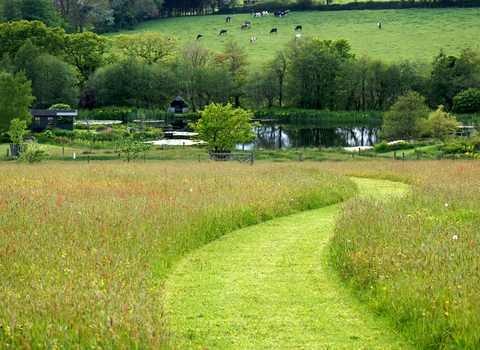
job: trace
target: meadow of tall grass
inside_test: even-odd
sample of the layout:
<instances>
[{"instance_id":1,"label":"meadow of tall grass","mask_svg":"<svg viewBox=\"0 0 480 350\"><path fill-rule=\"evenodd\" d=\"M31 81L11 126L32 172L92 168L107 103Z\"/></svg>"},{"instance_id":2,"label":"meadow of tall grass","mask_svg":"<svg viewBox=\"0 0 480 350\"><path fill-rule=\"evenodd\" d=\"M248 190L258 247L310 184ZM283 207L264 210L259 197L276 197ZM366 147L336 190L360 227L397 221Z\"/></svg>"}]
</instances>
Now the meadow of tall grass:
<instances>
[{"instance_id":1,"label":"meadow of tall grass","mask_svg":"<svg viewBox=\"0 0 480 350\"><path fill-rule=\"evenodd\" d=\"M163 280L177 260L192 250L235 229L287 214L339 202L353 195L355 191L354 183L327 171L322 172L311 165L300 163L273 163L249 165L227 163L124 163L112 161L91 163L48 162L32 166L9 162L0 164L0 349L147 348L169 347L168 314L174 311L163 309Z\"/></svg>"},{"instance_id":2,"label":"meadow of tall grass","mask_svg":"<svg viewBox=\"0 0 480 350\"><path fill-rule=\"evenodd\" d=\"M480 335L480 315L477 310L480 305L480 269L479 265L480 233L480 164L475 161L432 161L428 162L370 162L368 167L359 163L335 164L336 170L345 174L402 181L413 184L411 193L404 197L383 201L367 198L350 201L343 207L335 228L335 235L331 242L332 259L342 275L363 300L379 313L391 318L397 329L406 335L411 342L422 349L475 349L479 347Z\"/></svg>"}]
</instances>

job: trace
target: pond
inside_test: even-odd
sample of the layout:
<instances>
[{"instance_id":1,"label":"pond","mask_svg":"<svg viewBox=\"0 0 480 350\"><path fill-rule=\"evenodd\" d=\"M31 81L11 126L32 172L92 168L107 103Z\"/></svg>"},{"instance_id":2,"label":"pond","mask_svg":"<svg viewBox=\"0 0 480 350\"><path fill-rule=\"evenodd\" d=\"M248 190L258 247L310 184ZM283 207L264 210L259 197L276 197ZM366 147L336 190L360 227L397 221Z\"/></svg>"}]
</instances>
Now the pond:
<instances>
[{"instance_id":1,"label":"pond","mask_svg":"<svg viewBox=\"0 0 480 350\"><path fill-rule=\"evenodd\" d=\"M285 123L277 124L273 122L264 122L260 127L256 127L257 139L247 144L240 144L235 147L239 150L268 149L287 149L299 147L316 148L320 146L329 148L337 147L372 146L380 141L377 132L381 129L379 125L362 126L356 125L327 125L315 124L303 125L296 123Z\"/></svg>"}]
</instances>

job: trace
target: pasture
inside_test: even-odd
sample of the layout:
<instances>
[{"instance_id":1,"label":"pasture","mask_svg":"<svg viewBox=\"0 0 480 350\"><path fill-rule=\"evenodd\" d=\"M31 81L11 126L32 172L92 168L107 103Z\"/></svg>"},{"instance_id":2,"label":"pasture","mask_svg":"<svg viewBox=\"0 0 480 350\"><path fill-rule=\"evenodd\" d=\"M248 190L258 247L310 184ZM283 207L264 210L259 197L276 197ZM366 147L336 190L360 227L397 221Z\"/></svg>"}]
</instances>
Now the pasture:
<instances>
[{"instance_id":1,"label":"pasture","mask_svg":"<svg viewBox=\"0 0 480 350\"><path fill-rule=\"evenodd\" d=\"M161 19L142 23L133 31L122 31L123 34L131 34L140 33L144 30L150 30L166 34L179 40L180 45L188 41L195 41L198 34L203 34L203 38L199 40L207 48L218 53L229 40L237 41L244 49L251 63L250 68L256 69L273 57L276 51L283 48L286 43L295 39L295 34L302 34L302 38L311 37L322 39L346 38L352 46L352 52L358 56L365 55L391 62L399 60L417 61L422 64L429 64L442 48L449 54L458 55L464 48L473 48L480 43L478 36L479 27L478 18L480 14L480 8L450 8L448 9L419 9L359 11L315 12L293 12L281 18L271 15L255 18L249 14L238 14L234 17L230 15L231 21L226 24L225 15L212 15ZM251 29L240 29L243 23L251 21ZM303 31L295 31L296 25L302 25ZM250 43L251 37L256 37L258 42ZM277 28L277 33L269 34L272 28ZM221 30L228 30L226 35L219 35ZM376 26L379 21L383 24L381 30ZM110 33L108 37L113 38L117 33Z\"/></svg>"}]
</instances>

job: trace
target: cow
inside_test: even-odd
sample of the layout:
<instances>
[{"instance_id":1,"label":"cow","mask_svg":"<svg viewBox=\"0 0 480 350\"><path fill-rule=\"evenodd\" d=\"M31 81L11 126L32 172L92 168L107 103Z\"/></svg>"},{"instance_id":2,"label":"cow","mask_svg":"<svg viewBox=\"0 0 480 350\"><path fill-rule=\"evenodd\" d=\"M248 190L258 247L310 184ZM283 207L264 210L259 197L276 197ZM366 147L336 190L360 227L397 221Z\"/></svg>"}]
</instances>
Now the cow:
<instances>
[{"instance_id":1,"label":"cow","mask_svg":"<svg viewBox=\"0 0 480 350\"><path fill-rule=\"evenodd\" d=\"M257 42L257 38L256 37L252 37L250 41L250 43L256 43Z\"/></svg>"},{"instance_id":2,"label":"cow","mask_svg":"<svg viewBox=\"0 0 480 350\"><path fill-rule=\"evenodd\" d=\"M281 15L282 11L277 10L275 11L274 12L274 16L278 16L277 17Z\"/></svg>"},{"instance_id":3,"label":"cow","mask_svg":"<svg viewBox=\"0 0 480 350\"><path fill-rule=\"evenodd\" d=\"M226 35L227 34L227 30L221 30L219 35L223 35L222 34Z\"/></svg>"},{"instance_id":4,"label":"cow","mask_svg":"<svg viewBox=\"0 0 480 350\"><path fill-rule=\"evenodd\" d=\"M256 13L255 12L254 17L261 17L262 16L261 13Z\"/></svg>"},{"instance_id":5,"label":"cow","mask_svg":"<svg viewBox=\"0 0 480 350\"><path fill-rule=\"evenodd\" d=\"M197 40L203 38L203 34L198 34L197 36Z\"/></svg>"},{"instance_id":6,"label":"cow","mask_svg":"<svg viewBox=\"0 0 480 350\"><path fill-rule=\"evenodd\" d=\"M235 12L233 12L233 17L235 17Z\"/></svg>"},{"instance_id":7,"label":"cow","mask_svg":"<svg viewBox=\"0 0 480 350\"><path fill-rule=\"evenodd\" d=\"M381 23L379 22L378 21L377 25L380 30L381 28Z\"/></svg>"},{"instance_id":8,"label":"cow","mask_svg":"<svg viewBox=\"0 0 480 350\"><path fill-rule=\"evenodd\" d=\"M278 35L277 28L272 28L270 32L270 34L273 33L277 33Z\"/></svg>"},{"instance_id":9,"label":"cow","mask_svg":"<svg viewBox=\"0 0 480 350\"><path fill-rule=\"evenodd\" d=\"M248 22L246 22L244 23L250 25L252 23Z\"/></svg>"},{"instance_id":10,"label":"cow","mask_svg":"<svg viewBox=\"0 0 480 350\"><path fill-rule=\"evenodd\" d=\"M296 39L301 39L301 34L296 34Z\"/></svg>"},{"instance_id":11,"label":"cow","mask_svg":"<svg viewBox=\"0 0 480 350\"><path fill-rule=\"evenodd\" d=\"M250 14L254 14L255 10L254 12L254 9L251 9Z\"/></svg>"},{"instance_id":12,"label":"cow","mask_svg":"<svg viewBox=\"0 0 480 350\"><path fill-rule=\"evenodd\" d=\"M230 22L231 21L231 17L226 17L226 22Z\"/></svg>"},{"instance_id":13,"label":"cow","mask_svg":"<svg viewBox=\"0 0 480 350\"><path fill-rule=\"evenodd\" d=\"M302 27L302 25L298 25L295 27L295 31L298 30L303 30Z\"/></svg>"},{"instance_id":14,"label":"cow","mask_svg":"<svg viewBox=\"0 0 480 350\"><path fill-rule=\"evenodd\" d=\"M290 13L290 10L285 10L283 13L283 15L286 15Z\"/></svg>"},{"instance_id":15,"label":"cow","mask_svg":"<svg viewBox=\"0 0 480 350\"><path fill-rule=\"evenodd\" d=\"M170 41L172 39L170 37L166 37L165 39L166 41Z\"/></svg>"},{"instance_id":16,"label":"cow","mask_svg":"<svg viewBox=\"0 0 480 350\"><path fill-rule=\"evenodd\" d=\"M245 25L244 23L241 27L241 29L247 28L250 29L250 24L245 23Z\"/></svg>"},{"instance_id":17,"label":"cow","mask_svg":"<svg viewBox=\"0 0 480 350\"><path fill-rule=\"evenodd\" d=\"M262 11L262 16L269 15L268 11Z\"/></svg>"}]
</instances>

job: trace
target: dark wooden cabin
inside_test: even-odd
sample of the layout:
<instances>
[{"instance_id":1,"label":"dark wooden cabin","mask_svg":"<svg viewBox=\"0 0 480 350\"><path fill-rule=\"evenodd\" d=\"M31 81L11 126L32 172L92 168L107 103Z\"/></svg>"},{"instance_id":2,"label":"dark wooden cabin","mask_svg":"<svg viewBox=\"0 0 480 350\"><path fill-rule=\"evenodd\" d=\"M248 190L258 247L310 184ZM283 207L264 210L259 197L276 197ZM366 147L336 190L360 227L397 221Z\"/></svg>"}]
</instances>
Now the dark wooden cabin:
<instances>
[{"instance_id":1,"label":"dark wooden cabin","mask_svg":"<svg viewBox=\"0 0 480 350\"><path fill-rule=\"evenodd\" d=\"M169 102L168 112L174 113L177 114L182 114L187 113L190 109L187 102L179 95L178 95Z\"/></svg>"},{"instance_id":2,"label":"dark wooden cabin","mask_svg":"<svg viewBox=\"0 0 480 350\"><path fill-rule=\"evenodd\" d=\"M31 128L31 133L40 133L45 131L47 127L63 129L73 131L73 117L78 115L76 110L31 110L30 114L32 115Z\"/></svg>"}]
</instances>

